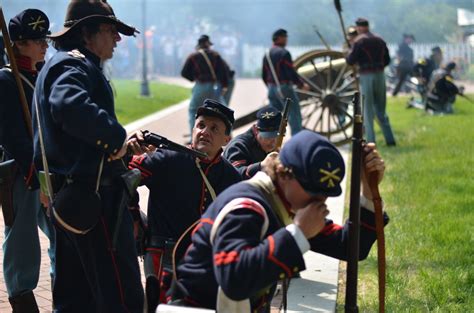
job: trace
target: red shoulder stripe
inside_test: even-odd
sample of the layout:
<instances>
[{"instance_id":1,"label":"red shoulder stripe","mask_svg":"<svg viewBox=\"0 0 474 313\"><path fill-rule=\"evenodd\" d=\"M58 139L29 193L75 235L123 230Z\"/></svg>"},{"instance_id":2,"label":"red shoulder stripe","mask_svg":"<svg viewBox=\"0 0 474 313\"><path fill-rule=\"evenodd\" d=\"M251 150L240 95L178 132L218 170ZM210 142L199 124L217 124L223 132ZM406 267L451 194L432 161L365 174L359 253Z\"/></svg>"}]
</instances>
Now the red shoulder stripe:
<instances>
[{"instance_id":1,"label":"red shoulder stripe","mask_svg":"<svg viewBox=\"0 0 474 313\"><path fill-rule=\"evenodd\" d=\"M235 204L236 208L242 208L249 209L257 213L263 217L264 215L264 209L262 205L254 200L246 198L243 198L243 199Z\"/></svg>"},{"instance_id":2,"label":"red shoulder stripe","mask_svg":"<svg viewBox=\"0 0 474 313\"><path fill-rule=\"evenodd\" d=\"M200 223L197 225L196 226L192 232L192 236L205 224L213 225L214 223L214 221L212 219L208 218L201 218Z\"/></svg>"}]
</instances>

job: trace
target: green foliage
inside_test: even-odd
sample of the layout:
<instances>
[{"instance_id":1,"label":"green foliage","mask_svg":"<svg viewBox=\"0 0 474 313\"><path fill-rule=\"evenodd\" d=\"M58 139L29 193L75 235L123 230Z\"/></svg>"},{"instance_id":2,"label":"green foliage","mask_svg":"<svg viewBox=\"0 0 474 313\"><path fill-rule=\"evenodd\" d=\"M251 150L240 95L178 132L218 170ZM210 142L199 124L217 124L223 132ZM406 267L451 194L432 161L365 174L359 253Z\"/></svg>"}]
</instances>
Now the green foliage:
<instances>
[{"instance_id":1,"label":"green foliage","mask_svg":"<svg viewBox=\"0 0 474 313\"><path fill-rule=\"evenodd\" d=\"M119 122L123 125L131 122L184 100L190 96L190 92L189 89L173 85L154 82L150 82L150 91L152 96L148 98L140 97L140 81L122 80L113 80L112 85L116 96L115 103L115 109Z\"/></svg>"},{"instance_id":2,"label":"green foliage","mask_svg":"<svg viewBox=\"0 0 474 313\"><path fill-rule=\"evenodd\" d=\"M406 98L393 99L389 99L389 115L396 135L398 146L394 148L379 147L387 165L387 172L381 190L391 221L386 229L387 281L387 312L469 312L474 306L474 211L474 132L472 125L474 114L474 105L461 98L457 99L455 115L445 116L429 116L419 110L405 110ZM360 292L359 303L362 312L376 312L378 303L376 246L368 259L360 264L359 288ZM378 138L383 138L379 131Z\"/></svg>"}]
</instances>

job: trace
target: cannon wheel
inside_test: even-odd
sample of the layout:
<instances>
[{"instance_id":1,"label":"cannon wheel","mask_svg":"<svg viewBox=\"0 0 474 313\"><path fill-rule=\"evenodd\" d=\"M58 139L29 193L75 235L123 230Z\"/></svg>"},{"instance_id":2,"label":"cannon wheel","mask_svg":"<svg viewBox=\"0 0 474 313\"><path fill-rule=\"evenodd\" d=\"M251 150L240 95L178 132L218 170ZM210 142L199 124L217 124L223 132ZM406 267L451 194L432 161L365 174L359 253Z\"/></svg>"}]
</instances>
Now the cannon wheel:
<instances>
[{"instance_id":1,"label":"cannon wheel","mask_svg":"<svg viewBox=\"0 0 474 313\"><path fill-rule=\"evenodd\" d=\"M303 67L310 68L310 74L299 75L310 87L309 91L298 89L296 90L300 101L300 106L304 127L319 133L326 137L332 142L337 145L341 145L350 141L352 133L353 111L352 101L356 88L354 74L351 67L344 62L341 62L345 55L341 52L329 50L316 50L305 53L294 61L294 66L297 71Z\"/></svg>"}]
</instances>

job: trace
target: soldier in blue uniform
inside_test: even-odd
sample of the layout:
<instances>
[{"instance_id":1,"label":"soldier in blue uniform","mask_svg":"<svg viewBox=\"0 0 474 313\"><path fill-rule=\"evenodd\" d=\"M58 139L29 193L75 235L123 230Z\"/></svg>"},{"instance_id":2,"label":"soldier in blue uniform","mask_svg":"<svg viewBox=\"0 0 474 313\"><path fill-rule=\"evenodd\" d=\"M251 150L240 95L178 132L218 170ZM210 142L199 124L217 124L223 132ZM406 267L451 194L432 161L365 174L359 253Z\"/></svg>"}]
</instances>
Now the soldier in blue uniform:
<instances>
[{"instance_id":1,"label":"soldier in blue uniform","mask_svg":"<svg viewBox=\"0 0 474 313\"><path fill-rule=\"evenodd\" d=\"M0 163L0 167L11 173L10 178L0 177L0 187L3 192L0 196L3 200L2 209L4 216L14 216L13 222L5 217L5 240L3 246L3 273L11 306L14 312L39 312L33 292L38 283L41 259L41 249L38 234L38 225L50 240L51 247L54 247L54 234L52 226L40 203L38 178L32 161L33 151L33 140L27 129L22 110L18 88L10 67L8 65L0 70L0 95L2 99L0 106L0 144L4 147L6 158L12 160L4 163ZM35 9L28 9L23 11L10 20L8 28L13 45L14 57L18 66L30 112L31 103L38 71L44 59L47 48L46 36L49 31L49 19L42 11ZM49 250L52 266L54 262L53 250ZM0 170L1 175L6 171Z\"/></svg>"},{"instance_id":2,"label":"soldier in blue uniform","mask_svg":"<svg viewBox=\"0 0 474 313\"><path fill-rule=\"evenodd\" d=\"M341 184L345 171L344 162L337 149L325 138L313 132L303 130L288 141L279 154L273 152L274 162L267 172L259 172L252 178L226 189L211 205L193 232L192 243L177 270L177 281L173 289L174 304L222 309L230 304L240 312L268 312L273 294L272 290L279 279L288 278L305 269L303 254L310 250L343 260L347 259L348 225L340 226L327 219L326 198L341 195ZM372 197L364 175L362 182L360 245L360 259L366 258L372 245L376 239ZM384 164L373 144L367 144L364 165L369 172L378 172L380 182L384 172ZM389 219L385 215L385 224Z\"/></svg>"},{"instance_id":3,"label":"soldier in blue uniform","mask_svg":"<svg viewBox=\"0 0 474 313\"><path fill-rule=\"evenodd\" d=\"M464 88L456 86L452 72L456 67L456 62L449 62L444 68L436 70L432 74L430 81L426 107L429 110L431 110L435 113L445 113L450 114L454 112L453 107L456 100L456 95L463 94Z\"/></svg>"},{"instance_id":4,"label":"soldier in blue uniform","mask_svg":"<svg viewBox=\"0 0 474 313\"><path fill-rule=\"evenodd\" d=\"M410 34L403 34L403 41L399 44L397 52L397 61L398 59L397 71L398 81L395 88L392 93L392 96L396 96L400 90L404 83L406 79L411 73L413 69L414 63L414 54L413 50L410 45L415 39L414 35Z\"/></svg>"},{"instance_id":5,"label":"soldier in blue uniform","mask_svg":"<svg viewBox=\"0 0 474 313\"><path fill-rule=\"evenodd\" d=\"M264 169L271 158L268 154L275 150L275 145L282 116L280 112L271 106L267 106L257 112L257 123L253 125L244 133L232 139L225 149L223 155L239 172L243 179L249 179L259 171Z\"/></svg>"},{"instance_id":6,"label":"soldier in blue uniform","mask_svg":"<svg viewBox=\"0 0 474 313\"><path fill-rule=\"evenodd\" d=\"M224 96L228 91L229 84L231 76L230 68L217 51L211 49L212 43L208 35L202 35L198 40L196 48L197 51L189 55L181 71L181 75L188 80L195 83L192 92L191 100L190 100L188 117L190 132L192 135L197 107L200 107L205 99L211 99L216 100L228 106L229 104L225 102Z\"/></svg>"},{"instance_id":7,"label":"soldier in blue uniform","mask_svg":"<svg viewBox=\"0 0 474 313\"><path fill-rule=\"evenodd\" d=\"M420 78L425 86L428 86L432 74L435 70L439 69L441 64L443 60L443 52L439 46L436 46L431 49L432 54L428 57L422 58L414 65L413 70L413 75Z\"/></svg>"},{"instance_id":8,"label":"soldier in blue uniform","mask_svg":"<svg viewBox=\"0 0 474 313\"><path fill-rule=\"evenodd\" d=\"M121 35L133 36L137 30L117 19L111 6L104 1L73 0L69 3L63 30L50 36L54 46L58 51L44 66L38 77L34 102L38 104L33 111L35 136L34 149L34 158L37 168L43 168L43 161L47 162L54 181L58 186L52 208L52 219L56 233L56 274L53 290L53 301L56 312L143 312L144 296L134 239L132 218L123 202L125 190L121 177L129 170L121 159L127 151L126 132L117 120L114 109L114 99L112 90L102 71L103 62L111 58ZM86 232L74 226L86 223L94 225ZM98 199L99 203L94 202L94 211L84 199ZM39 127L41 127L44 146L40 142ZM41 146L45 149L45 159L43 159Z\"/></svg>"},{"instance_id":9,"label":"soldier in blue uniform","mask_svg":"<svg viewBox=\"0 0 474 313\"><path fill-rule=\"evenodd\" d=\"M289 123L292 135L294 135L302 129L302 119L299 104L299 100L294 89L294 85L301 89L309 90L309 86L300 78L293 66L293 62L290 52L285 49L288 38L288 34L286 30L282 29L278 29L272 36L273 46L263 59L262 78L265 84L268 88L268 97L270 105L280 111L283 111L284 105L284 99L289 98L292 100L289 112ZM270 57L271 63L267 62Z\"/></svg>"},{"instance_id":10,"label":"soldier in blue uniform","mask_svg":"<svg viewBox=\"0 0 474 313\"><path fill-rule=\"evenodd\" d=\"M357 64L359 68L358 71L360 75L359 79L362 98L364 99L364 128L369 142L375 142L374 119L377 118L388 146L395 146L396 142L392 130L386 110L386 86L384 69L390 62L390 57L388 49L384 40L380 37L370 32L368 19L360 18L356 22L357 30L358 34L350 51L346 58L347 64L352 65Z\"/></svg>"},{"instance_id":11,"label":"soldier in blue uniform","mask_svg":"<svg viewBox=\"0 0 474 313\"><path fill-rule=\"evenodd\" d=\"M234 120L233 111L217 101L207 99L197 111L193 133L191 147L208 155L206 159L197 159L192 156L178 152L159 150L150 154L144 154L140 156L134 156L129 166L130 169L140 169L142 176L142 184L146 185L150 191L148 206L148 234L145 258L145 272L147 279L146 292L149 312L153 312L159 302L166 302L165 294L169 287L171 280L171 253L176 243L182 234L200 218L215 196L221 193L225 189L241 180L239 174L228 161L221 157L222 147L228 143ZM188 245L179 245L184 247Z\"/></svg>"}]
</instances>

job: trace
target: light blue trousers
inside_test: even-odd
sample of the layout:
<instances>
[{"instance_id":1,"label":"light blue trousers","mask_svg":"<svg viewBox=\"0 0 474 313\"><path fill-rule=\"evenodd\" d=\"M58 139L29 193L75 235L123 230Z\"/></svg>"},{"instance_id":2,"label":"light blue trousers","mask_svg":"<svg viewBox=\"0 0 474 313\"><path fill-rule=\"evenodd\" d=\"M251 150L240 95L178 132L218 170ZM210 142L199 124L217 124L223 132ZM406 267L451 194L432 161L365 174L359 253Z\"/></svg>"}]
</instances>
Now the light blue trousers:
<instances>
[{"instance_id":1,"label":"light blue trousers","mask_svg":"<svg viewBox=\"0 0 474 313\"><path fill-rule=\"evenodd\" d=\"M214 88L214 83L210 82L202 83L197 81L192 89L192 95L189 106L188 112L188 119L189 123L190 133L191 135L194 125L195 121L195 117L197 110L197 108L203 105L204 100L208 99L212 99L220 102L225 105L227 105L222 95L222 87L218 82L216 85L217 88Z\"/></svg>"},{"instance_id":2,"label":"light blue trousers","mask_svg":"<svg viewBox=\"0 0 474 313\"><path fill-rule=\"evenodd\" d=\"M386 112L386 90L385 77L383 72L374 73L360 74L360 84L361 94L363 98L364 118L364 124L365 134L368 142L375 142L374 119L376 118L381 128L387 144L392 144L396 142L391 128L388 116Z\"/></svg>"},{"instance_id":3,"label":"light blue trousers","mask_svg":"<svg viewBox=\"0 0 474 313\"><path fill-rule=\"evenodd\" d=\"M41 258L41 252L40 241L38 231L38 225L50 240L50 246L48 252L51 262L51 275L54 275L54 231L51 223L41 206L39 199L39 190L29 191L21 175L17 175L13 188L13 201L15 217L14 224L10 227L5 227L5 239L3 245L3 273L9 297L17 296L29 291L33 291L37 286L39 278Z\"/></svg>"},{"instance_id":4,"label":"light blue trousers","mask_svg":"<svg viewBox=\"0 0 474 313\"><path fill-rule=\"evenodd\" d=\"M223 96L226 104L227 104L228 107L230 104L231 99L235 85L235 80L236 79L233 78L229 79L229 84L226 91Z\"/></svg>"},{"instance_id":5,"label":"light blue trousers","mask_svg":"<svg viewBox=\"0 0 474 313\"><path fill-rule=\"evenodd\" d=\"M289 111L288 122L290 126L291 131L291 135L295 135L297 133L302 130L302 119L299 102L299 99L291 84L284 84L280 85L281 89L284 99L280 99L278 92L278 88L274 84L268 86L268 98L271 106L282 112L284 108L284 103L286 98L290 98L293 102L291 104Z\"/></svg>"}]
</instances>

